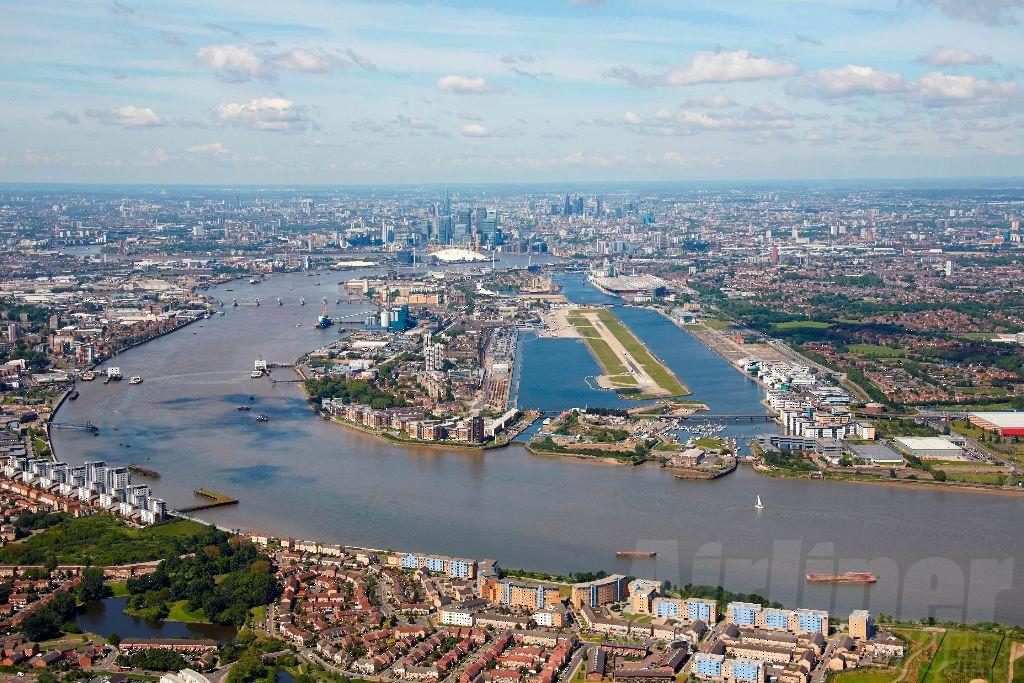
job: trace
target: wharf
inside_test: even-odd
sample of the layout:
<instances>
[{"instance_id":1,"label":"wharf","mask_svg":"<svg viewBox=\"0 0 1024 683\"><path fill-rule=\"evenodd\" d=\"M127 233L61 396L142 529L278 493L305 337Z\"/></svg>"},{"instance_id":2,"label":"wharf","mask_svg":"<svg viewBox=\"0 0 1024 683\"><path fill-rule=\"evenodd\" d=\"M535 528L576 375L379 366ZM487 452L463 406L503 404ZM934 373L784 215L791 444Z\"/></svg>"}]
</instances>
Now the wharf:
<instances>
[{"instance_id":1,"label":"wharf","mask_svg":"<svg viewBox=\"0 0 1024 683\"><path fill-rule=\"evenodd\" d=\"M194 491L195 496L207 499L210 502L201 503L189 506L181 507L177 511L181 513L188 513L239 504L239 499L214 491L202 488Z\"/></svg>"},{"instance_id":2,"label":"wharf","mask_svg":"<svg viewBox=\"0 0 1024 683\"><path fill-rule=\"evenodd\" d=\"M127 466L132 473L145 477L153 479L159 479L161 476L159 472L150 468L134 463L132 463Z\"/></svg>"}]
</instances>

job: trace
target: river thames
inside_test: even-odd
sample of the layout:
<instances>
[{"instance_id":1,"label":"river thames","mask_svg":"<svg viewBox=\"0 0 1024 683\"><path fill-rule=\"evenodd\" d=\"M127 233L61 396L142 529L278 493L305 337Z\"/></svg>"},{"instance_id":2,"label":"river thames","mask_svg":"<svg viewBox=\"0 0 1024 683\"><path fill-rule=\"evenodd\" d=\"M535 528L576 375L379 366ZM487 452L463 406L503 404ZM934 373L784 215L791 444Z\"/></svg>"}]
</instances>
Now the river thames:
<instances>
[{"instance_id":1,"label":"river thames","mask_svg":"<svg viewBox=\"0 0 1024 683\"><path fill-rule=\"evenodd\" d=\"M99 437L75 430L54 430L54 448L60 460L142 464L162 473L151 485L173 508L197 502L191 491L204 486L240 498L239 506L203 513L203 518L226 527L359 545L496 559L504 566L564 572L602 569L673 581L720 584L737 591L757 591L788 605L834 609L842 616L857 606L901 616L1024 622L1024 497L958 491L764 478L745 467L715 482L682 482L655 466L621 467L527 453L520 445L489 452L397 446L317 419L297 385L248 378L256 357L286 363L338 336L337 329L317 330L312 326L322 295L330 300L331 316L356 315L366 307L347 303L337 283L362 274L356 272L277 275L258 286L236 281L210 290L218 299L263 300L261 307L243 305L121 354L115 361L125 376L144 375L144 385L81 383L79 399L60 408L58 421L99 425ZM761 412L762 389L658 313L620 306L617 314L717 413ZM614 394L590 389L585 380L599 371L580 340L526 338L522 345L521 405L548 409L623 404ZM874 570L880 581L872 587L804 585L804 572ZM576 275L562 278L566 294L576 302L608 301ZM656 560L618 560L615 550L657 550ZM740 437L768 427L757 425L733 430ZM278 369L273 377L293 379L292 370ZM252 413L237 411L252 395ZM268 414L269 423L255 423L256 413ZM758 494L767 509L752 508ZM267 305L280 295L286 305Z\"/></svg>"}]
</instances>

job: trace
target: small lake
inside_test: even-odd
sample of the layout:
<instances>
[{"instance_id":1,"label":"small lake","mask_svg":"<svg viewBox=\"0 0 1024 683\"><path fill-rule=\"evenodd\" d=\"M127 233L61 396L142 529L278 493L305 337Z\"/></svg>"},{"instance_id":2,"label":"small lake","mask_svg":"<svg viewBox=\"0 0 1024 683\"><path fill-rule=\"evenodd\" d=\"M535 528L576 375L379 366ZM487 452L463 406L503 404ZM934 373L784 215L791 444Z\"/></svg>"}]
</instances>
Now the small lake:
<instances>
[{"instance_id":1,"label":"small lake","mask_svg":"<svg viewBox=\"0 0 1024 683\"><path fill-rule=\"evenodd\" d=\"M233 627L218 625L146 620L124 612L128 602L128 597L116 597L88 603L80 609L74 623L83 631L91 632L105 637L115 633L124 638L209 638L223 643L233 641L237 632Z\"/></svg>"}]
</instances>

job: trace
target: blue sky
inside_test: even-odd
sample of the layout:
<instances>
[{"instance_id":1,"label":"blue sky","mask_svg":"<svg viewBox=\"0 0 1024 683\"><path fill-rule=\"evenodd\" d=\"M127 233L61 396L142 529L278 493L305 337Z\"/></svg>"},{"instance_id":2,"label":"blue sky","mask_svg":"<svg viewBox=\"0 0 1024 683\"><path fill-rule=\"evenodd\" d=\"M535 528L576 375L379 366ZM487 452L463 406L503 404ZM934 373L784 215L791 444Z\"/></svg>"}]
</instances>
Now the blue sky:
<instances>
[{"instance_id":1,"label":"blue sky","mask_svg":"<svg viewBox=\"0 0 1024 683\"><path fill-rule=\"evenodd\" d=\"M230 183L332 183L1019 176L1024 158L1024 51L1021 40L1024 0L717 0L556 0L513 2L379 2L249 0L245 2L41 0L33 3L0 0L0 93L0 181Z\"/></svg>"}]
</instances>

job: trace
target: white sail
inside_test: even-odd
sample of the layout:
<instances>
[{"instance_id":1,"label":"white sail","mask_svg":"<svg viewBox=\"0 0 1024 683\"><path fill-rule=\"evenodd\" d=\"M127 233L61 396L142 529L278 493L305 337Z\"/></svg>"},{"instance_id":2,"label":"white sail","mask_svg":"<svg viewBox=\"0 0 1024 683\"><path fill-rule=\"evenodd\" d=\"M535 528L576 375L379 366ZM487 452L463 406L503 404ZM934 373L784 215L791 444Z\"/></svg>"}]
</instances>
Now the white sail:
<instances>
[{"instance_id":1,"label":"white sail","mask_svg":"<svg viewBox=\"0 0 1024 683\"><path fill-rule=\"evenodd\" d=\"M756 501L755 508L758 509L763 509L764 507L760 498L759 493L756 497Z\"/></svg>"}]
</instances>

